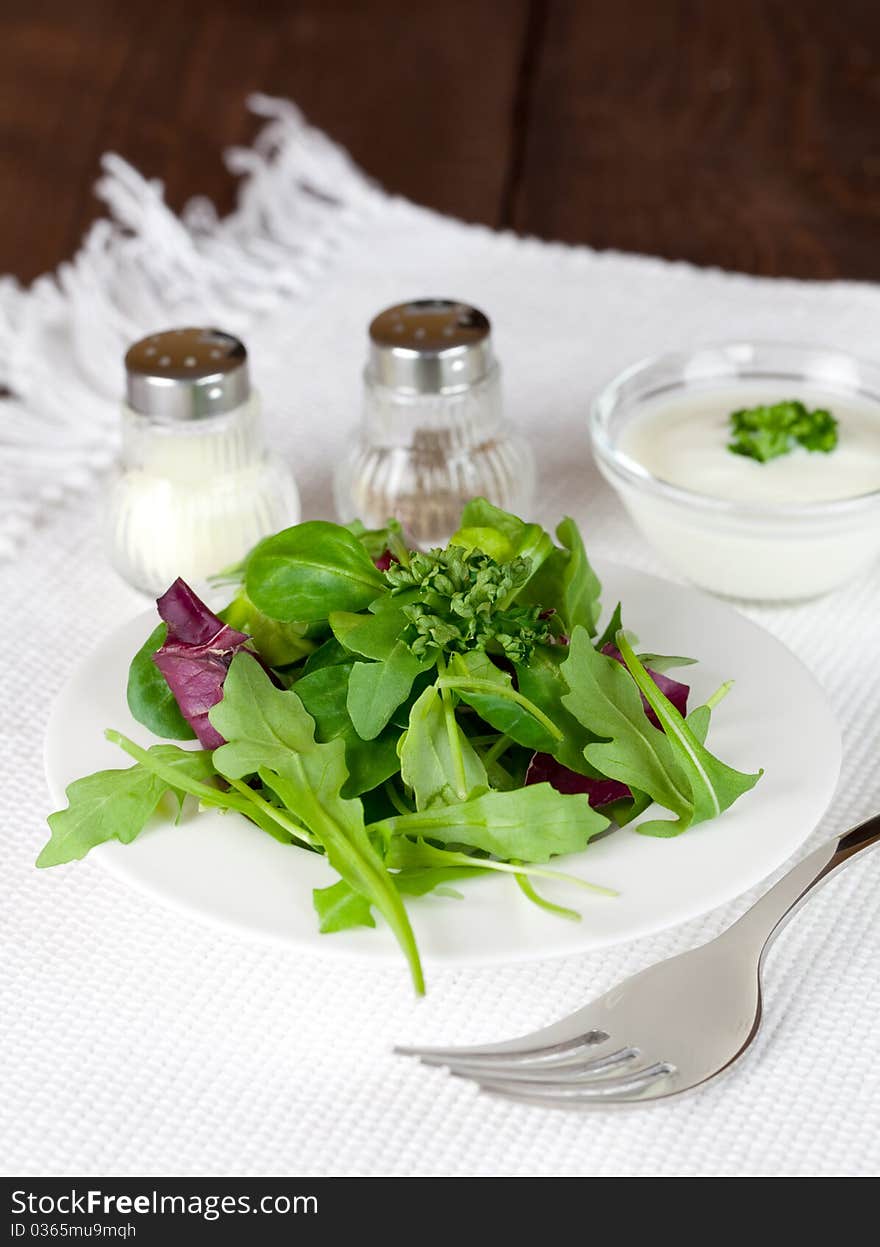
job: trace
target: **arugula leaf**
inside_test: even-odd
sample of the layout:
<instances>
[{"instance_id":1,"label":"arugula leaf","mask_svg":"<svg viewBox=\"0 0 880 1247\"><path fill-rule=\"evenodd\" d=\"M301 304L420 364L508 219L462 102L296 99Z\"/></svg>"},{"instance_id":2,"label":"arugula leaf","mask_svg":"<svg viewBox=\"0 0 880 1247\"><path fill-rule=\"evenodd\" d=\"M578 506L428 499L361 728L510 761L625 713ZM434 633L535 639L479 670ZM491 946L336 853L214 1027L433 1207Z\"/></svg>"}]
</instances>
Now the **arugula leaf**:
<instances>
[{"instance_id":1,"label":"arugula leaf","mask_svg":"<svg viewBox=\"0 0 880 1247\"><path fill-rule=\"evenodd\" d=\"M686 666L695 665L696 659L679 656L671 656L648 653L642 653L638 655L640 664L655 673L662 674ZM612 636L607 644L615 644L614 636Z\"/></svg>"},{"instance_id":2,"label":"arugula leaf","mask_svg":"<svg viewBox=\"0 0 880 1247\"><path fill-rule=\"evenodd\" d=\"M678 829L683 830L690 824L693 808L687 779L667 737L649 722L644 712L639 690L626 668L615 660L595 650L585 629L579 628L572 635L568 656L560 669L570 691L562 700L575 717L593 734L605 739L585 746L585 758L601 774L647 794L678 816Z\"/></svg>"},{"instance_id":3,"label":"arugula leaf","mask_svg":"<svg viewBox=\"0 0 880 1247\"><path fill-rule=\"evenodd\" d=\"M526 597L545 608L555 610L569 634L577 626L584 626L591 636L595 634L600 611L601 585L589 562L578 526L571 517L565 517L555 530L563 549L555 548L529 583Z\"/></svg>"},{"instance_id":4,"label":"arugula leaf","mask_svg":"<svg viewBox=\"0 0 880 1247\"><path fill-rule=\"evenodd\" d=\"M388 837L422 837L448 844L466 844L502 859L539 863L548 861L551 857L583 850L591 837L608 826L608 819L591 809L581 796L561 795L548 784L540 784L510 792L489 791L457 804L432 806L410 814L394 816L370 828ZM389 862L399 861L393 855L394 844L391 840Z\"/></svg>"},{"instance_id":5,"label":"arugula leaf","mask_svg":"<svg viewBox=\"0 0 880 1247\"><path fill-rule=\"evenodd\" d=\"M420 838L413 840L403 837L397 837L390 844L388 856L389 864L399 867L401 871L413 871L420 868L441 870L445 868L468 867L515 876L518 879L531 876L559 880L608 896L619 895L614 890L590 882L580 877L541 865L493 860L485 857L473 856L455 849L440 848Z\"/></svg>"},{"instance_id":6,"label":"arugula leaf","mask_svg":"<svg viewBox=\"0 0 880 1247\"><path fill-rule=\"evenodd\" d=\"M536 751L548 752L561 740L562 734L540 709L515 690L510 675L496 666L485 652L473 651L465 655L453 655L447 669L449 678L440 682L454 689L463 701L475 709L485 722L521 745Z\"/></svg>"},{"instance_id":7,"label":"arugula leaf","mask_svg":"<svg viewBox=\"0 0 880 1247\"><path fill-rule=\"evenodd\" d=\"M359 892L354 890L345 879L341 879L334 884L323 888L313 888L313 905L319 917L319 932L324 933L332 933L358 926L375 927L375 921L372 915L370 901Z\"/></svg>"},{"instance_id":8,"label":"arugula leaf","mask_svg":"<svg viewBox=\"0 0 880 1247\"><path fill-rule=\"evenodd\" d=\"M581 921L581 915L578 911L549 901L537 892L525 873L520 873L515 876L517 884L523 893L533 904L547 912L571 921Z\"/></svg>"},{"instance_id":9,"label":"arugula leaf","mask_svg":"<svg viewBox=\"0 0 880 1247\"><path fill-rule=\"evenodd\" d=\"M164 780L167 786L196 798L201 806L237 811L279 842L288 845L295 842L309 849L315 849L316 843L310 832L286 813L265 800L261 794L237 780L229 780L229 789L223 790L190 774L168 765L160 754L144 749L117 731L107 728L105 738L118 745L146 770ZM216 778L212 768L211 779Z\"/></svg>"},{"instance_id":10,"label":"arugula leaf","mask_svg":"<svg viewBox=\"0 0 880 1247\"><path fill-rule=\"evenodd\" d=\"M320 917L320 932L327 933L363 926L375 927L369 903L343 879L331 886L313 890L313 904ZM394 872L391 877L399 893L410 896L422 896L434 891L439 895L461 899L461 894L453 889L450 885L463 879L487 873L475 866L451 865L445 864L440 866L417 866Z\"/></svg>"},{"instance_id":11,"label":"arugula leaf","mask_svg":"<svg viewBox=\"0 0 880 1247\"><path fill-rule=\"evenodd\" d=\"M384 578L374 565L361 541L342 526L322 521L308 521L266 538L256 546L247 558L245 587L249 599L262 613L272 619L290 623L326 620L330 612L337 610L359 611L385 590Z\"/></svg>"},{"instance_id":12,"label":"arugula leaf","mask_svg":"<svg viewBox=\"0 0 880 1247\"><path fill-rule=\"evenodd\" d=\"M449 701L445 701L437 685L430 685L420 696L410 712L409 725L401 739L399 747L401 773L404 781L414 794L418 810L424 810L439 803L444 805L465 800L474 792L489 787L485 767L457 722Z\"/></svg>"},{"instance_id":13,"label":"arugula leaf","mask_svg":"<svg viewBox=\"0 0 880 1247\"><path fill-rule=\"evenodd\" d=\"M701 744L705 744L711 719L711 709L708 705L704 704L694 708L688 715L686 721L695 737Z\"/></svg>"},{"instance_id":14,"label":"arugula leaf","mask_svg":"<svg viewBox=\"0 0 880 1247\"><path fill-rule=\"evenodd\" d=\"M392 875L395 885L403 895L421 896L433 891L446 896L460 898L462 894L453 890L449 885L464 879L478 876L486 873L477 866L453 865L436 866L417 866L397 871Z\"/></svg>"},{"instance_id":15,"label":"arugula leaf","mask_svg":"<svg viewBox=\"0 0 880 1247\"><path fill-rule=\"evenodd\" d=\"M365 829L362 802L340 795L348 777L344 756L344 742L338 738L322 745L314 740L314 723L294 690L278 690L254 658L240 653L233 661L226 681L223 700L209 712L214 726L228 742L214 752L214 764L223 776L238 780L255 773L320 841L333 868L357 891L378 908L393 931L409 963L415 989L421 995L424 991L424 980L414 936L400 897Z\"/></svg>"},{"instance_id":16,"label":"arugula leaf","mask_svg":"<svg viewBox=\"0 0 880 1247\"><path fill-rule=\"evenodd\" d=\"M37 859L36 866L43 868L81 859L95 846L114 839L127 845L138 836L155 812L165 794L172 791L180 806L185 792L139 764L123 770L104 770L74 781L66 790L68 807L49 816L50 838ZM214 774L210 751L186 750L170 744L154 745L148 753L162 763L171 777L188 777L202 782Z\"/></svg>"},{"instance_id":17,"label":"arugula leaf","mask_svg":"<svg viewBox=\"0 0 880 1247\"><path fill-rule=\"evenodd\" d=\"M316 738L321 744L340 737L344 741L346 766L349 774L342 791L343 797L354 797L378 786L397 772L400 766L397 750L400 728L389 727L370 740L363 739L357 732L349 714L346 703L351 662L319 668L297 681L294 689L316 724Z\"/></svg>"},{"instance_id":18,"label":"arugula leaf","mask_svg":"<svg viewBox=\"0 0 880 1247\"><path fill-rule=\"evenodd\" d=\"M183 717L177 702L164 676L153 660L153 656L165 643L167 636L167 624L160 622L135 655L130 665L126 692L128 705L133 717L155 735L169 740L188 740L197 738L195 732Z\"/></svg>"},{"instance_id":19,"label":"arugula leaf","mask_svg":"<svg viewBox=\"0 0 880 1247\"><path fill-rule=\"evenodd\" d=\"M585 759L585 746L599 739L597 735L589 731L564 703L570 688L564 676L564 664L569 655L568 647L545 647L534 652L531 663L517 665L515 669L520 692L531 702L538 706L562 733L561 739L554 739L543 752L549 752L562 766L592 778L599 778L601 773Z\"/></svg>"},{"instance_id":20,"label":"arugula leaf","mask_svg":"<svg viewBox=\"0 0 880 1247\"><path fill-rule=\"evenodd\" d=\"M763 772L748 774L740 772L724 764L705 748L691 727L662 692L641 665L625 634L622 630L617 637L617 646L635 683L655 713L668 740L675 745L678 762L685 773L691 790L692 809L691 822L696 823L717 817L742 795L754 787ZM644 834L657 834L655 822L640 827Z\"/></svg>"}]
</instances>

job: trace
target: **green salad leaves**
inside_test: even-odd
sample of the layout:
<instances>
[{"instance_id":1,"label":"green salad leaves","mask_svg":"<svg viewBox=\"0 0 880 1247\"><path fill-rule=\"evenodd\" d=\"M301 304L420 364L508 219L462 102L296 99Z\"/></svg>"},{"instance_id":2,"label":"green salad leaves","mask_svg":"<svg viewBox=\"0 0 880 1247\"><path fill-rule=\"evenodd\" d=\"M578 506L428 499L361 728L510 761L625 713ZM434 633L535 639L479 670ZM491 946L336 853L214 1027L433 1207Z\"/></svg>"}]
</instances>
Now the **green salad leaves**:
<instances>
[{"instance_id":1,"label":"green salad leaves","mask_svg":"<svg viewBox=\"0 0 880 1247\"><path fill-rule=\"evenodd\" d=\"M236 595L217 617L179 580L159 600L164 619L132 659L127 698L133 717L164 741L198 737L202 749L161 742L147 749L113 730L106 735L134 761L127 770L105 770L69 785L68 808L49 817L51 837L37 860L40 867L76 860L106 840L131 841L162 814L178 819L186 805L234 811L283 845L322 855L339 878L314 892L314 907L322 933L387 923L406 958L416 992L425 986L406 899L427 895L456 899L460 881L487 874L510 877L527 900L553 915L578 921L579 913L540 894L551 882L612 897L614 891L559 869L556 860L583 850L595 835L638 818L653 803L669 814L634 823L637 832L666 838L719 815L759 780L722 763L705 747L712 711L729 686L687 713L688 687L667 674L693 660L637 653L617 604L600 631L600 587L575 522L564 518L553 536L477 498L465 507L460 528L445 549L411 550L396 522L380 531L313 521L261 541L239 567L223 575Z\"/></svg>"}]
</instances>

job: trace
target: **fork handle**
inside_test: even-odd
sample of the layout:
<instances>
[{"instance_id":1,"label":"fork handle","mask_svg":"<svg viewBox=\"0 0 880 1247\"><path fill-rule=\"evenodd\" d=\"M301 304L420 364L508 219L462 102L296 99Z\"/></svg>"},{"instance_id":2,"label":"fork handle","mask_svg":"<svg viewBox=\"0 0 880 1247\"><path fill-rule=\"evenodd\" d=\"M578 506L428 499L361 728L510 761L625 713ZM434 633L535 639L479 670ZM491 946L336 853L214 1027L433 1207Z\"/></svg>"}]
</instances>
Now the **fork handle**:
<instances>
[{"instance_id":1,"label":"fork handle","mask_svg":"<svg viewBox=\"0 0 880 1247\"><path fill-rule=\"evenodd\" d=\"M725 934L733 939L756 943L760 949L765 949L772 938L821 884L855 855L878 844L880 840L880 815L876 815L843 835L828 842L809 855L794 867L761 897Z\"/></svg>"}]
</instances>

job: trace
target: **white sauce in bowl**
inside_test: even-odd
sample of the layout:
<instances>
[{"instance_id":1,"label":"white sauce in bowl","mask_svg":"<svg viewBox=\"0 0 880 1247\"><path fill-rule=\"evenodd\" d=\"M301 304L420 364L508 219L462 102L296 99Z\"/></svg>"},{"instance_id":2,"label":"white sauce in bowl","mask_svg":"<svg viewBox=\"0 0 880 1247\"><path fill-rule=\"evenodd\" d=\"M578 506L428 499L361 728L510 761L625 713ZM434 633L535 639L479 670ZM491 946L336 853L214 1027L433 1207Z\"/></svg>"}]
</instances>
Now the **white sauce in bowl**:
<instances>
[{"instance_id":1,"label":"white sauce in bowl","mask_svg":"<svg viewBox=\"0 0 880 1247\"><path fill-rule=\"evenodd\" d=\"M880 490L880 404L792 383L741 381L730 386L682 390L645 401L639 414L621 431L618 448L660 480L702 494L743 503L792 505L854 497ZM730 437L729 415L736 410L797 398L811 410L824 407L838 420L838 444L831 453L810 452L800 447L765 463L726 450Z\"/></svg>"}]
</instances>

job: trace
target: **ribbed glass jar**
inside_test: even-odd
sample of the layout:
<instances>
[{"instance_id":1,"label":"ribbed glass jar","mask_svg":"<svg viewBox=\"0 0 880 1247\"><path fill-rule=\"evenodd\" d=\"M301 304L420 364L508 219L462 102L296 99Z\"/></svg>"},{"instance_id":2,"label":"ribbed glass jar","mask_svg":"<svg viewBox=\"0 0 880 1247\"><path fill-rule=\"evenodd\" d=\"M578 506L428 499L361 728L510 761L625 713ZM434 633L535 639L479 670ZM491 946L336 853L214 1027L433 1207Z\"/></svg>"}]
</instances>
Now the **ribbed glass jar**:
<instances>
[{"instance_id":1,"label":"ribbed glass jar","mask_svg":"<svg viewBox=\"0 0 880 1247\"><path fill-rule=\"evenodd\" d=\"M521 514L532 507L535 481L534 461L529 446L503 419L499 365L491 359L483 375L457 388L447 384L444 392L419 392L409 376L414 367L425 365L425 388L434 384L430 370L441 353L453 357L444 364L447 382L458 364L469 365L473 344L447 348L440 352L394 350L403 361L388 360L386 348L376 367L376 324L396 310L391 308L373 322L373 359L365 374L363 418L353 447L340 463L334 477L336 510L343 522L357 517L370 527L379 527L392 517L399 519L408 535L423 547L445 544L459 526L461 510L468 500L481 495L496 505ZM400 306L405 313L423 307L444 308L445 302L436 300ZM396 368L402 372L407 385L386 384L382 372L393 380ZM469 331L473 334L471 309L467 309ZM419 327L412 334L418 341Z\"/></svg>"}]
</instances>

